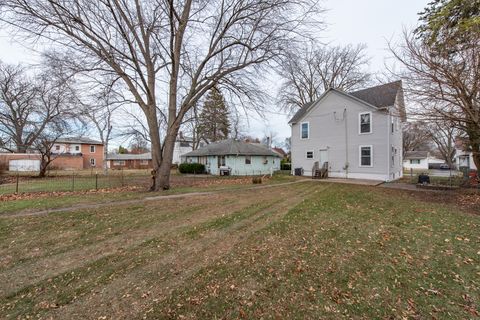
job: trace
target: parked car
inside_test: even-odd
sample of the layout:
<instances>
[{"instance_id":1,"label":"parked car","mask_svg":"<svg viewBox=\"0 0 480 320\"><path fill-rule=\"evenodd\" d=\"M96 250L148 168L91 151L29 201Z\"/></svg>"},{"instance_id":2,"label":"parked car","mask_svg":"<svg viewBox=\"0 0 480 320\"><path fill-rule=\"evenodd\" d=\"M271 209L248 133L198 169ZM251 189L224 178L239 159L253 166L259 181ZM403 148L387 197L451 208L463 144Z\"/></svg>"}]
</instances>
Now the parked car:
<instances>
[{"instance_id":1,"label":"parked car","mask_svg":"<svg viewBox=\"0 0 480 320\"><path fill-rule=\"evenodd\" d=\"M438 167L442 170L450 170L450 166L448 164L444 163L445 164L442 164Z\"/></svg>"}]
</instances>

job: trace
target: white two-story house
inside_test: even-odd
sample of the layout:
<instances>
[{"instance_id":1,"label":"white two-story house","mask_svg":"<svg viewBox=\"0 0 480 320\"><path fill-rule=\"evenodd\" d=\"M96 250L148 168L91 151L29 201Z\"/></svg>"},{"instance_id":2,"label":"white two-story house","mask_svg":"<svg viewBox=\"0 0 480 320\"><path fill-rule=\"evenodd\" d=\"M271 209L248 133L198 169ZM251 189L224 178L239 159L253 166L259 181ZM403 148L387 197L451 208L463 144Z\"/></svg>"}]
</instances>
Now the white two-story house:
<instances>
[{"instance_id":1,"label":"white two-story house","mask_svg":"<svg viewBox=\"0 0 480 320\"><path fill-rule=\"evenodd\" d=\"M333 177L390 181L402 177L402 123L405 118L405 111L402 84L400 80L354 92L346 92L335 89L329 89L317 100L302 107L289 122L291 126L291 143L292 173L299 168L303 168L303 175L307 176L311 175L316 162L319 167L328 166L328 176Z\"/></svg>"}]
</instances>

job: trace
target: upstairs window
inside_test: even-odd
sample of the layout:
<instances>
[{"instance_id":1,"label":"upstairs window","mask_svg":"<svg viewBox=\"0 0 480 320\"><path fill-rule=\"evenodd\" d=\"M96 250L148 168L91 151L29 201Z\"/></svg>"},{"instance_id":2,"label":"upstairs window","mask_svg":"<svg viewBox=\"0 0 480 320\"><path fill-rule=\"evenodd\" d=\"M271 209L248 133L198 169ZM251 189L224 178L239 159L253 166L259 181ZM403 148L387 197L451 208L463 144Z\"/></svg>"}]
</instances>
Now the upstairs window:
<instances>
[{"instance_id":1,"label":"upstairs window","mask_svg":"<svg viewBox=\"0 0 480 320\"><path fill-rule=\"evenodd\" d=\"M308 139L309 137L309 123L307 122L303 122L305 123L301 123L301 139Z\"/></svg>"},{"instance_id":2,"label":"upstairs window","mask_svg":"<svg viewBox=\"0 0 480 320\"><path fill-rule=\"evenodd\" d=\"M80 146L76 145L75 147L75 151L80 151Z\"/></svg>"},{"instance_id":3,"label":"upstairs window","mask_svg":"<svg viewBox=\"0 0 480 320\"><path fill-rule=\"evenodd\" d=\"M371 167L373 166L372 155L373 155L372 148L373 150L372 146L360 146L360 166L363 167Z\"/></svg>"},{"instance_id":4,"label":"upstairs window","mask_svg":"<svg viewBox=\"0 0 480 320\"><path fill-rule=\"evenodd\" d=\"M363 113L360 113L359 116L359 122L360 134L365 134L370 133L372 132L372 128L371 121L372 116L371 112L367 112Z\"/></svg>"},{"instance_id":5,"label":"upstairs window","mask_svg":"<svg viewBox=\"0 0 480 320\"><path fill-rule=\"evenodd\" d=\"M55 148L56 151L59 151L60 149L60 145L56 145Z\"/></svg>"},{"instance_id":6,"label":"upstairs window","mask_svg":"<svg viewBox=\"0 0 480 320\"><path fill-rule=\"evenodd\" d=\"M91 145L90 147L90 151L91 153L95 153L95 145Z\"/></svg>"}]
</instances>

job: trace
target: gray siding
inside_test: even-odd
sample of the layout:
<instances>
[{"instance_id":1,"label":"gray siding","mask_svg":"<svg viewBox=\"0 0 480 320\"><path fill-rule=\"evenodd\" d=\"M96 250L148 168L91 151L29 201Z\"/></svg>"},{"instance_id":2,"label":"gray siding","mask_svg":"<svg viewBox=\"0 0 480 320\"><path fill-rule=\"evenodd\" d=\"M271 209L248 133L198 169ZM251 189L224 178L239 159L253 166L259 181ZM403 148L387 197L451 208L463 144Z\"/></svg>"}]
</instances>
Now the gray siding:
<instances>
[{"instance_id":1,"label":"gray siding","mask_svg":"<svg viewBox=\"0 0 480 320\"><path fill-rule=\"evenodd\" d=\"M391 180L393 176L392 172L401 172L401 128L399 123L397 130L391 133L391 120L389 112L384 110L380 111L341 94L331 91L308 112L298 123L292 124L292 169L302 167L305 175L311 175L314 162L319 160L319 153L322 148L328 150L329 174L334 177L363 178L382 180ZM359 149L360 145L371 145L373 149L373 167L361 167ZM359 134L359 116L360 112L371 112L372 124L372 133L366 134ZM309 139L301 139L300 130L302 122L309 122ZM391 150L392 144L400 155L395 163L391 164ZM306 159L306 151L314 151L314 159Z\"/></svg>"}]
</instances>

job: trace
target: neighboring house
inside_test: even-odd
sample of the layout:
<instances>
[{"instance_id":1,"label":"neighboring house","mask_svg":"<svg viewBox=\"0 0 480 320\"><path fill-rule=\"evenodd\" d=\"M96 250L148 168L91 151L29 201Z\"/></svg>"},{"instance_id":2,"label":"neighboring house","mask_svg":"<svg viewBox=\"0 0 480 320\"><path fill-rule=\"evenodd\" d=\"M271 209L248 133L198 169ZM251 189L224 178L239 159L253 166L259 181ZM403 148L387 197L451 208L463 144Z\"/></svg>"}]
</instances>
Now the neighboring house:
<instances>
[{"instance_id":1,"label":"neighboring house","mask_svg":"<svg viewBox=\"0 0 480 320\"><path fill-rule=\"evenodd\" d=\"M94 168L103 168L104 152L104 147L102 142L82 137L71 137L69 138L63 138L57 139L55 143L52 147L52 153L55 157L51 165L52 168L59 169L63 169L76 170Z\"/></svg>"},{"instance_id":2,"label":"neighboring house","mask_svg":"<svg viewBox=\"0 0 480 320\"><path fill-rule=\"evenodd\" d=\"M148 169L152 168L152 156L150 152L146 153L138 154L107 154L108 166L111 169Z\"/></svg>"},{"instance_id":3,"label":"neighboring house","mask_svg":"<svg viewBox=\"0 0 480 320\"><path fill-rule=\"evenodd\" d=\"M428 151L406 151L403 163L403 167L404 169L423 170L429 170L428 159L429 154Z\"/></svg>"},{"instance_id":4,"label":"neighboring house","mask_svg":"<svg viewBox=\"0 0 480 320\"><path fill-rule=\"evenodd\" d=\"M292 131L291 146L292 174L296 168L303 168L303 175L311 175L317 161L320 168L325 164L328 168L328 175L332 177L369 179L387 181L398 179L403 176L402 163L402 123L405 118L405 108L401 81L394 82L350 93L335 89L328 89L317 101L308 104L301 108L289 122Z\"/></svg>"},{"instance_id":5,"label":"neighboring house","mask_svg":"<svg viewBox=\"0 0 480 320\"><path fill-rule=\"evenodd\" d=\"M180 164L181 162L181 156L184 154L189 152L193 150L193 139L185 136L180 132L175 142L174 147L172 164Z\"/></svg>"},{"instance_id":6,"label":"neighboring house","mask_svg":"<svg viewBox=\"0 0 480 320\"><path fill-rule=\"evenodd\" d=\"M50 165L50 169L67 170L79 170L93 168L102 168L104 156L103 151L103 145L101 142L87 138L61 138L56 141L52 148L52 156L53 160ZM4 153L0 154L0 165L7 167L12 171L39 171L41 156L38 152L32 153Z\"/></svg>"},{"instance_id":7,"label":"neighboring house","mask_svg":"<svg viewBox=\"0 0 480 320\"><path fill-rule=\"evenodd\" d=\"M274 152L278 154L279 154L279 156L283 159L287 158L288 156L288 155L282 148L274 147L272 149L273 153Z\"/></svg>"},{"instance_id":8,"label":"neighboring house","mask_svg":"<svg viewBox=\"0 0 480 320\"><path fill-rule=\"evenodd\" d=\"M220 175L220 169L229 171L233 175L258 175L269 174L280 169L280 156L276 153L266 147L232 139L228 139L212 143L198 149L182 155L183 162L192 163L201 163L205 165L207 173L214 175Z\"/></svg>"},{"instance_id":9,"label":"neighboring house","mask_svg":"<svg viewBox=\"0 0 480 320\"><path fill-rule=\"evenodd\" d=\"M460 170L464 168L467 168L471 170L477 170L477 168L474 162L473 157L473 152L467 150L465 141L463 139L459 138L455 141L456 154L455 152L455 162L458 170Z\"/></svg>"}]
</instances>

